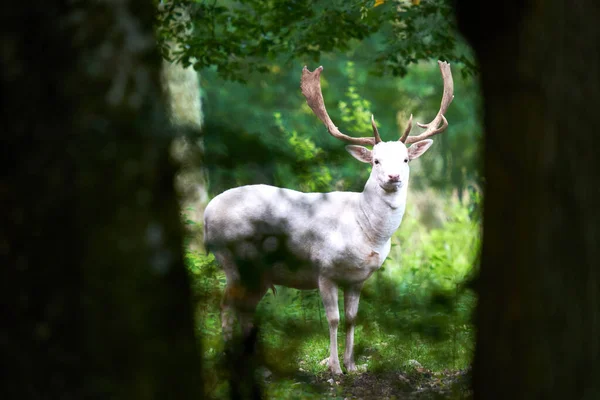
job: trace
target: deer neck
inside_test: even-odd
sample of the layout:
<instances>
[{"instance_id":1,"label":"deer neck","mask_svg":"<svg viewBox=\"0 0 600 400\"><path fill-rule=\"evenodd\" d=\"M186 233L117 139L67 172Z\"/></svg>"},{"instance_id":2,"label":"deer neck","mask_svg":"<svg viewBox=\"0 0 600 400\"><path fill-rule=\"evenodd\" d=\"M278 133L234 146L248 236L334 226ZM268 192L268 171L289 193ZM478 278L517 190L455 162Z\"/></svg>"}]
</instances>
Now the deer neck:
<instances>
[{"instance_id":1,"label":"deer neck","mask_svg":"<svg viewBox=\"0 0 600 400\"><path fill-rule=\"evenodd\" d=\"M384 246L398 228L402 220L405 209L407 194L408 180L402 187L395 191L387 191L380 187L375 179L369 178L362 193L360 194L357 220L364 233L374 247Z\"/></svg>"}]
</instances>

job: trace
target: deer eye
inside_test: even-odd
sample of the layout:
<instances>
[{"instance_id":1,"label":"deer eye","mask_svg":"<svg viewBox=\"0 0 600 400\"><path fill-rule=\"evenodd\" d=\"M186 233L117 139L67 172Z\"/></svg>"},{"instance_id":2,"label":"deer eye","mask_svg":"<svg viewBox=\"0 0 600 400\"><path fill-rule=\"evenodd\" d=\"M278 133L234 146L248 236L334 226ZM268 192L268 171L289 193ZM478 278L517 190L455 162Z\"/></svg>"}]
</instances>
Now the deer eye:
<instances>
[{"instance_id":1,"label":"deer eye","mask_svg":"<svg viewBox=\"0 0 600 400\"><path fill-rule=\"evenodd\" d=\"M408 163L409 159L407 158L405 158L404 161L406 163Z\"/></svg>"},{"instance_id":2,"label":"deer eye","mask_svg":"<svg viewBox=\"0 0 600 400\"><path fill-rule=\"evenodd\" d=\"M377 160L374 160L374 164L380 164L379 160L375 159Z\"/></svg>"}]
</instances>

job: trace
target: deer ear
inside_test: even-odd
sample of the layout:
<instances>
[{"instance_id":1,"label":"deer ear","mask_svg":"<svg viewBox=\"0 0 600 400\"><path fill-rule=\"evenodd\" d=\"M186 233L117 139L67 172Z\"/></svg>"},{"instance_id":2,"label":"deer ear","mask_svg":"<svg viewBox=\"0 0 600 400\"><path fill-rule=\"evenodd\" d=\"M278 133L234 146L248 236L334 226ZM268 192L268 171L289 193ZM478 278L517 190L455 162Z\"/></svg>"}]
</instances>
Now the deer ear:
<instances>
[{"instance_id":1,"label":"deer ear","mask_svg":"<svg viewBox=\"0 0 600 400\"><path fill-rule=\"evenodd\" d=\"M423 154L433 143L433 141L429 139L426 139L415 143L410 147L408 149L408 155L410 160L416 159L417 158Z\"/></svg>"},{"instance_id":2,"label":"deer ear","mask_svg":"<svg viewBox=\"0 0 600 400\"><path fill-rule=\"evenodd\" d=\"M347 145L346 147L345 145L346 150L355 158L362 162L367 163L372 163L372 151L362 146L354 145Z\"/></svg>"}]
</instances>

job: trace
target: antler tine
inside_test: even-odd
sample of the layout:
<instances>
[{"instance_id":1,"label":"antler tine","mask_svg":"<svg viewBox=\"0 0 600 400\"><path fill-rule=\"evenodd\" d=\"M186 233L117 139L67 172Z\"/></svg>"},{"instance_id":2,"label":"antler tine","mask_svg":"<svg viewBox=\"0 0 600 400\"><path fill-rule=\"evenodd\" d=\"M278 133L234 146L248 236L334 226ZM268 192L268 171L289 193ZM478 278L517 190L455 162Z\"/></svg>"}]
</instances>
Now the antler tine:
<instances>
[{"instance_id":1,"label":"antler tine","mask_svg":"<svg viewBox=\"0 0 600 400\"><path fill-rule=\"evenodd\" d=\"M374 115L372 114L371 118L371 122L373 130L374 140L375 138L375 143L379 143L382 141L380 136L374 119Z\"/></svg>"},{"instance_id":2,"label":"antler tine","mask_svg":"<svg viewBox=\"0 0 600 400\"><path fill-rule=\"evenodd\" d=\"M346 135L339 131L330 118L325 107L320 84L320 75L323 69L322 65L310 73L306 66L302 69L301 86L301 90L309 106L317 117L322 121L331 135L336 138L353 144L368 145L372 146L377 143L378 131L376 137L351 137ZM374 133L376 132L376 128L374 128Z\"/></svg>"},{"instance_id":3,"label":"antler tine","mask_svg":"<svg viewBox=\"0 0 600 400\"><path fill-rule=\"evenodd\" d=\"M413 115L411 114L406 128L403 134L399 140L399 141L404 143L409 135L410 132L412 128L412 123Z\"/></svg>"},{"instance_id":4,"label":"antler tine","mask_svg":"<svg viewBox=\"0 0 600 400\"><path fill-rule=\"evenodd\" d=\"M453 88L454 88L452 75L450 65L446 62L438 61L439 67L442 75L444 86L443 94L440 108L435 118L430 123L426 124L417 123L418 126L422 128L426 128L426 131L417 136L406 136L404 143L409 144L421 141L444 131L448 127L448 123L444 115L453 99Z\"/></svg>"}]
</instances>

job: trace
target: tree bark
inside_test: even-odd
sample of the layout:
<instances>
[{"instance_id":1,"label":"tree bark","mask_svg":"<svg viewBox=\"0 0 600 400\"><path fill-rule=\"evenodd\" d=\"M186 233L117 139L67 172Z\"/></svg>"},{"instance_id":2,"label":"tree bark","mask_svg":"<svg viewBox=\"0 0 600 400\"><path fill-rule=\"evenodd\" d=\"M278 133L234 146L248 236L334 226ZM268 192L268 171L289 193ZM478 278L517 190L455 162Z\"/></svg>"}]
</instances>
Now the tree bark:
<instances>
[{"instance_id":1,"label":"tree bark","mask_svg":"<svg viewBox=\"0 0 600 400\"><path fill-rule=\"evenodd\" d=\"M190 290L182 256L182 238L178 204L173 185L176 169L170 160L169 149L172 138L159 78L161 60L155 48L152 26L154 9L148 1L102 1L94 4L61 1L13 2L3 8L2 23L2 140L2 176L0 182L0 213L1 301L4 328L0 334L0 351L5 373L0 389L0 398L59 398L63 399L102 398L201 398L200 360L193 326Z\"/></svg>"},{"instance_id":2,"label":"tree bark","mask_svg":"<svg viewBox=\"0 0 600 400\"><path fill-rule=\"evenodd\" d=\"M600 32L597 28L600 9L593 0L572 1L560 0L495 3L490 13L486 4L470 0L456 0L460 29L472 44L480 62L485 117L485 198L483 243L480 274L477 286L479 302L476 314L477 340L474 364L474 391L476 399L600 399L600 212L600 157L600 138L596 113L600 104Z\"/></svg>"},{"instance_id":3,"label":"tree bark","mask_svg":"<svg viewBox=\"0 0 600 400\"><path fill-rule=\"evenodd\" d=\"M180 199L181 208L184 218L193 222L185 224L188 246L192 250L199 251L204 249L202 223L204 210L208 202L207 175L201 164L204 153L203 139L200 134L203 120L199 73L191 65L186 68L181 63L162 60L162 80L169 107L169 119L175 129L183 133L172 144L172 155L181 167L176 176L175 183ZM190 15L188 7L184 5L178 5L172 13L172 25L184 25L190 21ZM173 40L168 43L172 57L181 50L181 46ZM192 28L187 28L184 34L192 34ZM163 1L163 7L168 4Z\"/></svg>"}]
</instances>

